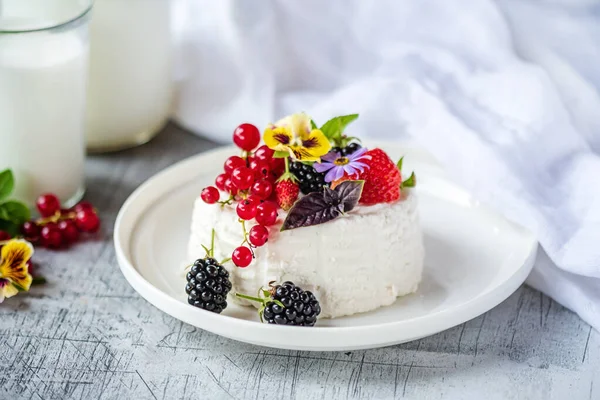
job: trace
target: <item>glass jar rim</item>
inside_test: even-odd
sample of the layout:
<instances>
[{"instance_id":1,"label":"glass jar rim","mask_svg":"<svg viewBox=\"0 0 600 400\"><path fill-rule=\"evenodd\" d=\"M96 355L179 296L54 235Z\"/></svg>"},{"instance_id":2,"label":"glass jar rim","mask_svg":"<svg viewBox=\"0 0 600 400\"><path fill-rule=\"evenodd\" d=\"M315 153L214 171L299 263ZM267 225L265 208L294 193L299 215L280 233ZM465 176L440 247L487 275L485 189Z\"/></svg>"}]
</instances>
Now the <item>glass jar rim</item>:
<instances>
[{"instance_id":1,"label":"glass jar rim","mask_svg":"<svg viewBox=\"0 0 600 400\"><path fill-rule=\"evenodd\" d=\"M87 0L85 5L82 5L82 9L74 16L72 16L60 22L51 22L49 21L45 24L39 24L38 26L26 29L22 28L17 28L11 29L2 27L2 20L0 17L0 35L9 34L18 34L36 32L46 31L50 30L59 29L70 24L74 23L79 20L85 17L92 9L94 4L94 0Z\"/></svg>"}]
</instances>

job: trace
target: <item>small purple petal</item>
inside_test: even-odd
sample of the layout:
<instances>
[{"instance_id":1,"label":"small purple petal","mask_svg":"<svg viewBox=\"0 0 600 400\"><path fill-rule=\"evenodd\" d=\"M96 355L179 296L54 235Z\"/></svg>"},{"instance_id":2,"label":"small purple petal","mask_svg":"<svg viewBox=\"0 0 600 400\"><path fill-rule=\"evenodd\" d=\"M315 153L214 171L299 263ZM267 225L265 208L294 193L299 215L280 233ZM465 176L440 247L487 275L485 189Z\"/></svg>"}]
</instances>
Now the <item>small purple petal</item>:
<instances>
[{"instance_id":1,"label":"small purple petal","mask_svg":"<svg viewBox=\"0 0 600 400\"><path fill-rule=\"evenodd\" d=\"M343 177L344 175L344 168L342 167L337 167L336 169L335 180L337 180Z\"/></svg>"},{"instance_id":2,"label":"small purple petal","mask_svg":"<svg viewBox=\"0 0 600 400\"><path fill-rule=\"evenodd\" d=\"M321 173L329 170L334 167L334 164L330 163L315 163L314 162L313 167L317 172Z\"/></svg>"},{"instance_id":3,"label":"small purple petal","mask_svg":"<svg viewBox=\"0 0 600 400\"><path fill-rule=\"evenodd\" d=\"M332 168L325 176L324 180L326 181L324 182L332 182L334 179L335 181L336 169L337 168Z\"/></svg>"},{"instance_id":4,"label":"small purple petal","mask_svg":"<svg viewBox=\"0 0 600 400\"><path fill-rule=\"evenodd\" d=\"M321 159L330 162L334 162L337 158L341 157L339 156L341 155L336 152L330 152L325 155L326 156L321 157Z\"/></svg>"},{"instance_id":5,"label":"small purple petal","mask_svg":"<svg viewBox=\"0 0 600 400\"><path fill-rule=\"evenodd\" d=\"M351 161L356 159L364 155L368 150L367 148L362 147L353 153L347 156Z\"/></svg>"},{"instance_id":6,"label":"small purple petal","mask_svg":"<svg viewBox=\"0 0 600 400\"><path fill-rule=\"evenodd\" d=\"M343 166L343 168L346 174L351 175L353 175L356 171L356 170L351 164L347 164Z\"/></svg>"},{"instance_id":7,"label":"small purple petal","mask_svg":"<svg viewBox=\"0 0 600 400\"><path fill-rule=\"evenodd\" d=\"M358 161L355 161L351 163L351 165L362 170L364 168L369 168L369 165L366 164L362 162Z\"/></svg>"}]
</instances>

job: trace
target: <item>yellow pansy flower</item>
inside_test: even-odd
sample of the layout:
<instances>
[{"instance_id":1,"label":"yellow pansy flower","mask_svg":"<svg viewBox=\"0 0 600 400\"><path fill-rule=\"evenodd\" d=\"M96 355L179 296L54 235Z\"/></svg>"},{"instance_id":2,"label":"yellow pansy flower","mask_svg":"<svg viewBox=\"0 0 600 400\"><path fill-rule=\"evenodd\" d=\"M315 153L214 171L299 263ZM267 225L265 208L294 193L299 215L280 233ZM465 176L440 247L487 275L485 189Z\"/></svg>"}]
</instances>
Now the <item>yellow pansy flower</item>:
<instances>
[{"instance_id":1,"label":"yellow pansy flower","mask_svg":"<svg viewBox=\"0 0 600 400\"><path fill-rule=\"evenodd\" d=\"M0 302L9 297L16 295L20 289L28 291L32 282L32 277L29 273L27 263L33 254L33 246L28 242L24 240L10 240L3 245L0 254Z\"/></svg>"},{"instance_id":2,"label":"yellow pansy flower","mask_svg":"<svg viewBox=\"0 0 600 400\"><path fill-rule=\"evenodd\" d=\"M273 150L289 152L291 157L302 161L319 161L320 157L328 153L331 147L330 142L320 129L312 129L310 117L304 113L297 113L284 118L275 123L268 126L264 132L263 139L266 145Z\"/></svg>"}]
</instances>

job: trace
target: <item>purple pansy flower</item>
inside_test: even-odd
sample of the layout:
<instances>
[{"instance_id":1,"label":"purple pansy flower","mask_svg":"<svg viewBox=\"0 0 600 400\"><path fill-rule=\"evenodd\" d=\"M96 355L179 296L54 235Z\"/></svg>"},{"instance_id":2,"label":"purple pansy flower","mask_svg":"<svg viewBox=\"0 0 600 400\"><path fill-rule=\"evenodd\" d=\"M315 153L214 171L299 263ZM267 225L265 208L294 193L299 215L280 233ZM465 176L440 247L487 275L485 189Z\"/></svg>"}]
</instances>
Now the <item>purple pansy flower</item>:
<instances>
[{"instance_id":1,"label":"purple pansy flower","mask_svg":"<svg viewBox=\"0 0 600 400\"><path fill-rule=\"evenodd\" d=\"M353 175L359 172L363 172L364 169L369 168L369 166L360 160L369 160L372 156L364 154L368 151L366 148L361 148L351 154L346 156L342 156L336 152L330 152L321 158L321 162L313 164L313 166L316 171L320 173L328 171L324 178L326 182L331 182L339 179L346 175Z\"/></svg>"}]
</instances>

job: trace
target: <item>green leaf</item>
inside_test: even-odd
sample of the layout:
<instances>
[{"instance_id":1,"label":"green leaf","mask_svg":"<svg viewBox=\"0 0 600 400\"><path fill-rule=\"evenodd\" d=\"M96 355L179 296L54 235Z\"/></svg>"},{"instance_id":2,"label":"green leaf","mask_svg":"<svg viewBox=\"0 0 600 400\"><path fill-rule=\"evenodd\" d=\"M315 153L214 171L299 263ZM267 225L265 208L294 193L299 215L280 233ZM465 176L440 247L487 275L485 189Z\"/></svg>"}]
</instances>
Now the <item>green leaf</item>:
<instances>
[{"instance_id":1,"label":"green leaf","mask_svg":"<svg viewBox=\"0 0 600 400\"><path fill-rule=\"evenodd\" d=\"M8 220L0 219L0 230L4 231L8 233L13 237L19 234L20 232L20 225L18 225L13 222Z\"/></svg>"},{"instance_id":2,"label":"green leaf","mask_svg":"<svg viewBox=\"0 0 600 400\"><path fill-rule=\"evenodd\" d=\"M326 122L321 128L321 130L328 139L335 141L340 139L344 130L349 124L357 119L359 115L357 114L348 115L335 117Z\"/></svg>"},{"instance_id":3,"label":"green leaf","mask_svg":"<svg viewBox=\"0 0 600 400\"><path fill-rule=\"evenodd\" d=\"M3 212L8 214L8 218L3 216L2 219L8 220L19 225L21 225L25 222L29 220L31 216L29 208L22 203L14 200L10 200L0 204L0 208Z\"/></svg>"},{"instance_id":4,"label":"green leaf","mask_svg":"<svg viewBox=\"0 0 600 400\"><path fill-rule=\"evenodd\" d=\"M32 278L32 285L38 285L47 283L47 281L45 277L41 276L36 276Z\"/></svg>"},{"instance_id":5,"label":"green leaf","mask_svg":"<svg viewBox=\"0 0 600 400\"><path fill-rule=\"evenodd\" d=\"M275 151L273 155L273 158L285 158L289 157L289 152L285 151Z\"/></svg>"},{"instance_id":6,"label":"green leaf","mask_svg":"<svg viewBox=\"0 0 600 400\"><path fill-rule=\"evenodd\" d=\"M406 188L415 187L416 185L416 176L414 172L412 172L409 178L402 182L401 184L401 188Z\"/></svg>"},{"instance_id":7,"label":"green leaf","mask_svg":"<svg viewBox=\"0 0 600 400\"><path fill-rule=\"evenodd\" d=\"M14 177L12 171L9 169L0 172L0 200L6 199L12 192L14 188Z\"/></svg>"},{"instance_id":8,"label":"green leaf","mask_svg":"<svg viewBox=\"0 0 600 400\"><path fill-rule=\"evenodd\" d=\"M311 125L311 128L314 129L318 129L318 128L315 122L313 122L315 121L311 119L310 121Z\"/></svg>"},{"instance_id":9,"label":"green leaf","mask_svg":"<svg viewBox=\"0 0 600 400\"><path fill-rule=\"evenodd\" d=\"M399 161L398 161L396 165L397 165L398 170L402 171L400 170L402 170L403 158L405 157L401 157Z\"/></svg>"},{"instance_id":10,"label":"green leaf","mask_svg":"<svg viewBox=\"0 0 600 400\"><path fill-rule=\"evenodd\" d=\"M11 281L10 283L20 292L24 292L27 291L25 288L15 282Z\"/></svg>"}]
</instances>

